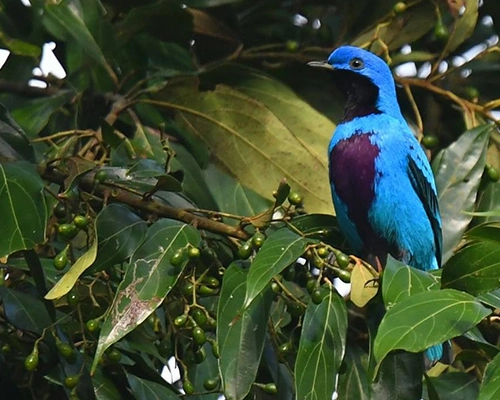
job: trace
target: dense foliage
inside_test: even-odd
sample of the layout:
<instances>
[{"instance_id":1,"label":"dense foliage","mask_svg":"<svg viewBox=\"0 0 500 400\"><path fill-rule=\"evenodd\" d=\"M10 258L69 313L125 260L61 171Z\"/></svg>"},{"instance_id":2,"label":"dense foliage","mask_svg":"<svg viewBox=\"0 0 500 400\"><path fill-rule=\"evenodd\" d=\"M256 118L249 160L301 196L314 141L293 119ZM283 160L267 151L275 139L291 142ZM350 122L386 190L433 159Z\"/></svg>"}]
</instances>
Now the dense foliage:
<instances>
[{"instance_id":1,"label":"dense foliage","mask_svg":"<svg viewBox=\"0 0 500 400\"><path fill-rule=\"evenodd\" d=\"M330 399L335 389L339 399L498 399L500 395L499 315L500 303L500 134L494 118L500 91L498 28L500 5L496 0L414 0L405 3L392 0L273 0L140 0L32 0L29 7L16 0L0 0L0 47L11 51L0 72L0 299L0 382L4 398L139 399L218 399L222 393L228 399ZM417 271L390 259L382 275L362 261L352 256L336 226L328 183L326 148L344 102L326 73L306 67L306 61L325 59L331 50L342 43L356 44L381 54L398 73L400 104L433 161L444 228L444 269L433 273ZM422 351L429 346L449 340L455 357L451 365L438 363L425 373ZM66 76L36 75L44 44L52 41ZM174 360L181 373L169 373L170 383L160 376L168 360ZM350 280L352 292L343 298L333 286Z\"/></svg>"}]
</instances>

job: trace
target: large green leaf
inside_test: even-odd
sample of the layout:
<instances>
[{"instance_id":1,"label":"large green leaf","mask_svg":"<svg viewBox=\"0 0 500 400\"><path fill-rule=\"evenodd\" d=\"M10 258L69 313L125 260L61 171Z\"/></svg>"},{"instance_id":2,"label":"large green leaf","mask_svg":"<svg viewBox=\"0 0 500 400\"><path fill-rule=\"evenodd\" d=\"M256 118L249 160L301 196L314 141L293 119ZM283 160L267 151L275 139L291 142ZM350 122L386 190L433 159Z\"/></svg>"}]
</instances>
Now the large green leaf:
<instances>
[{"instance_id":1,"label":"large green leaf","mask_svg":"<svg viewBox=\"0 0 500 400\"><path fill-rule=\"evenodd\" d=\"M295 367L295 376L296 398L306 400L314 400L331 399L336 386L334 377L338 374L341 363L344 357L346 341L347 325L347 309L344 299L334 290L322 288L324 298L320 304L309 303L304 318Z\"/></svg>"},{"instance_id":2,"label":"large green leaf","mask_svg":"<svg viewBox=\"0 0 500 400\"><path fill-rule=\"evenodd\" d=\"M439 282L438 278L431 274L408 266L400 262L389 256L387 263L384 269L382 284L382 294L386 308L389 308L395 304L415 294L426 291L439 289Z\"/></svg>"},{"instance_id":3,"label":"large green leaf","mask_svg":"<svg viewBox=\"0 0 500 400\"><path fill-rule=\"evenodd\" d=\"M41 334L44 329L51 325L52 321L48 312L44 304L39 300L25 293L2 286L0 286L0 296L2 299L3 308L8 321L17 328L22 330L35 332Z\"/></svg>"},{"instance_id":4,"label":"large green leaf","mask_svg":"<svg viewBox=\"0 0 500 400\"><path fill-rule=\"evenodd\" d=\"M252 263L249 271L245 299L243 305L244 308L248 307L252 302L268 285L272 278L281 272L287 267L297 260L304 252L308 244L308 240L287 228L283 228L270 235L267 239Z\"/></svg>"},{"instance_id":5,"label":"large green leaf","mask_svg":"<svg viewBox=\"0 0 500 400\"><path fill-rule=\"evenodd\" d=\"M500 353L487 365L484 375L483 381L480 387L479 395L478 400L497 400L500 396Z\"/></svg>"},{"instance_id":6,"label":"large green leaf","mask_svg":"<svg viewBox=\"0 0 500 400\"><path fill-rule=\"evenodd\" d=\"M177 120L186 130L190 131L210 147L215 162L235 175L242 184L268 198L283 177L287 178L292 188L302 193L306 208L315 212L331 212L332 208L328 181L326 152L329 138L334 128L333 124L293 93L289 88L277 81L251 70L246 70L246 82L241 77L238 89L223 84L216 85L214 90L200 91L197 79L191 78L170 87L157 104L177 111Z\"/></svg>"},{"instance_id":7,"label":"large green leaf","mask_svg":"<svg viewBox=\"0 0 500 400\"><path fill-rule=\"evenodd\" d=\"M229 400L242 400L247 395L255 379L259 366L265 340L268 318L272 297L272 291L261 292L243 312L239 313L243 305L248 272L240 267L237 263L234 263L226 270L220 295L217 316L217 339L220 354L219 369L222 378L224 396Z\"/></svg>"},{"instance_id":8,"label":"large green leaf","mask_svg":"<svg viewBox=\"0 0 500 400\"><path fill-rule=\"evenodd\" d=\"M438 400L464 400L477 399L479 386L476 378L470 374L462 372L454 372L452 373L443 374L437 377L431 377L429 378L439 397ZM429 397L423 396L424 400L433 400Z\"/></svg>"},{"instance_id":9,"label":"large green leaf","mask_svg":"<svg viewBox=\"0 0 500 400\"><path fill-rule=\"evenodd\" d=\"M456 21L454 26L450 34L446 48L447 52L452 52L459 46L467 39L471 36L475 29L478 17L478 12L479 2L475 0L465 0L464 8L465 10L463 14L456 17Z\"/></svg>"},{"instance_id":10,"label":"large green leaf","mask_svg":"<svg viewBox=\"0 0 500 400\"><path fill-rule=\"evenodd\" d=\"M131 391L133 394L135 399L140 400L172 400L179 399L180 395L173 390L167 387L156 382L141 378L137 376L130 373L126 373L127 379L129 383Z\"/></svg>"},{"instance_id":11,"label":"large green leaf","mask_svg":"<svg viewBox=\"0 0 500 400\"><path fill-rule=\"evenodd\" d=\"M473 211L479 185L484 168L488 138L492 127L488 125L475 128L462 134L457 141L438 154L432 165L434 169L439 203L443 224L443 264L450 258L472 218L469 214L463 213Z\"/></svg>"},{"instance_id":12,"label":"large green leaf","mask_svg":"<svg viewBox=\"0 0 500 400\"><path fill-rule=\"evenodd\" d=\"M44 241L47 218L47 210L43 193L44 184L33 165L26 162L16 162L18 163L0 164L0 208L1 212L0 223L0 258L19 250L30 249Z\"/></svg>"},{"instance_id":13,"label":"large green leaf","mask_svg":"<svg viewBox=\"0 0 500 400\"><path fill-rule=\"evenodd\" d=\"M416 294L398 303L388 310L381 322L374 343L374 356L378 365L390 351L401 349L413 352L420 352L427 348L462 334L473 327L491 312L482 305L471 295L450 289L435 291L425 292Z\"/></svg>"},{"instance_id":14,"label":"large green leaf","mask_svg":"<svg viewBox=\"0 0 500 400\"><path fill-rule=\"evenodd\" d=\"M0 162L11 161L24 159L28 161L32 161L34 156L34 152L29 140L16 121L12 117L4 106L0 103Z\"/></svg>"},{"instance_id":15,"label":"large green leaf","mask_svg":"<svg viewBox=\"0 0 500 400\"><path fill-rule=\"evenodd\" d=\"M101 210L96 219L96 227L98 238L98 250L96 259L91 270L99 270L124 261L138 248L145 236L147 227L147 223L125 206L120 204L111 204Z\"/></svg>"},{"instance_id":16,"label":"large green leaf","mask_svg":"<svg viewBox=\"0 0 500 400\"><path fill-rule=\"evenodd\" d=\"M480 241L468 245L459 250L448 262L443 270L442 277L442 288L453 288L466 291L472 294L480 294L500 288L500 244L496 242L486 241Z\"/></svg>"},{"instance_id":17,"label":"large green leaf","mask_svg":"<svg viewBox=\"0 0 500 400\"><path fill-rule=\"evenodd\" d=\"M144 242L134 254L128 266L124 277L118 288L114 301L109 310L102 327L92 369L95 370L98 362L105 350L140 324L159 306L175 284L188 261L187 257L180 266L175 266L169 261L175 251L188 245L199 246L201 239L198 231L192 226L168 219L162 219L149 228Z\"/></svg>"},{"instance_id":18,"label":"large green leaf","mask_svg":"<svg viewBox=\"0 0 500 400\"><path fill-rule=\"evenodd\" d=\"M476 212L486 212L488 213L495 212L498 214L496 216L492 215L488 216L475 216L473 221L478 223L494 221L500 221L500 181L495 182L490 182L480 194L476 208Z\"/></svg>"},{"instance_id":19,"label":"large green leaf","mask_svg":"<svg viewBox=\"0 0 500 400\"><path fill-rule=\"evenodd\" d=\"M370 397L367 372L366 371L366 366L363 365L363 360L364 354L362 350L356 346L350 345L348 341L347 345L345 357L343 361L346 369L339 374L339 378L337 391L339 400L347 400L351 399L368 400Z\"/></svg>"}]
</instances>

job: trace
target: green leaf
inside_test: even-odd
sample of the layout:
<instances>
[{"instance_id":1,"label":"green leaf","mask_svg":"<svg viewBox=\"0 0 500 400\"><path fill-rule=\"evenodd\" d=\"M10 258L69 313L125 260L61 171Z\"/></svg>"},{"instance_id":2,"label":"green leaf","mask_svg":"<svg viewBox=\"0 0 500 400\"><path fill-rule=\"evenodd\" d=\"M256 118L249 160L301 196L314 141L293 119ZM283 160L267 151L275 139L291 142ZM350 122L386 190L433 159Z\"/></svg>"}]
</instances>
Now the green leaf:
<instances>
[{"instance_id":1,"label":"green leaf","mask_svg":"<svg viewBox=\"0 0 500 400\"><path fill-rule=\"evenodd\" d=\"M74 97L74 93L68 90L63 90L54 95L22 102L22 107L16 109L12 111L12 115L30 138L36 137L47 124L51 116L69 102Z\"/></svg>"},{"instance_id":2,"label":"green leaf","mask_svg":"<svg viewBox=\"0 0 500 400\"><path fill-rule=\"evenodd\" d=\"M484 293L477 296L477 299L482 302L495 308L496 308L500 309L500 289L497 289L490 292Z\"/></svg>"},{"instance_id":3,"label":"green leaf","mask_svg":"<svg viewBox=\"0 0 500 400\"><path fill-rule=\"evenodd\" d=\"M398 303L388 310L381 322L374 343L374 356L377 362L377 368L390 351L401 349L413 352L420 352L430 347L462 334L473 327L491 312L483 306L471 295L450 289L418 293Z\"/></svg>"},{"instance_id":4,"label":"green leaf","mask_svg":"<svg viewBox=\"0 0 500 400\"><path fill-rule=\"evenodd\" d=\"M421 354L400 352L388 354L381 363L376 381L372 385L372 391L371 400L385 400L395 398L399 400L413 400L421 398L422 390L422 377L424 364Z\"/></svg>"},{"instance_id":5,"label":"green leaf","mask_svg":"<svg viewBox=\"0 0 500 400\"><path fill-rule=\"evenodd\" d=\"M94 387L94 392L96 400L121 400L122 398L121 394L113 383L113 381L106 376L104 374L100 368L98 368L92 377L92 383Z\"/></svg>"},{"instance_id":6,"label":"green leaf","mask_svg":"<svg viewBox=\"0 0 500 400\"><path fill-rule=\"evenodd\" d=\"M443 374L437 377L431 377L429 378L439 396L439 400L464 400L477 399L479 386L476 378L470 374L462 372L455 372Z\"/></svg>"},{"instance_id":7,"label":"green leaf","mask_svg":"<svg viewBox=\"0 0 500 400\"><path fill-rule=\"evenodd\" d=\"M220 357L219 362L219 369L222 380L224 395L228 400L242 400L248 394L255 379L258 370L266 336L267 324L272 297L272 291L260 292L251 304L243 312L239 313L242 307L246 286L248 272L240 267L238 263L232 263L225 273L220 295L217 314L217 342L219 346Z\"/></svg>"},{"instance_id":8,"label":"green leaf","mask_svg":"<svg viewBox=\"0 0 500 400\"><path fill-rule=\"evenodd\" d=\"M448 262L443 269L442 278L442 288L453 288L466 291L472 294L478 294L487 292L495 289L500 288L500 246L499 242L484 241L471 243L459 250Z\"/></svg>"},{"instance_id":9,"label":"green leaf","mask_svg":"<svg viewBox=\"0 0 500 400\"><path fill-rule=\"evenodd\" d=\"M170 388L155 382L138 377L130 373L125 373L130 386L131 391L134 396L136 400L164 400L175 400L179 399L180 395Z\"/></svg>"},{"instance_id":10,"label":"green leaf","mask_svg":"<svg viewBox=\"0 0 500 400\"><path fill-rule=\"evenodd\" d=\"M458 140L438 154L432 165L434 169L443 229L443 265L451 256L455 248L459 243L473 216L463 213L473 211L480 181L484 169L486 156L486 147L492 125L478 127L463 133Z\"/></svg>"},{"instance_id":11,"label":"green leaf","mask_svg":"<svg viewBox=\"0 0 500 400\"><path fill-rule=\"evenodd\" d=\"M475 0L464 0L465 11L463 14L456 17L456 21L454 26L450 33L450 37L446 46L446 50L450 53L456 49L467 39L471 36L475 29L478 17L478 13L479 3Z\"/></svg>"},{"instance_id":12,"label":"green leaf","mask_svg":"<svg viewBox=\"0 0 500 400\"><path fill-rule=\"evenodd\" d=\"M268 285L272 278L281 272L287 267L297 260L305 251L308 244L308 240L287 228L283 228L270 235L267 239L252 263L249 271L245 299L243 304L243 308L248 307L252 302Z\"/></svg>"},{"instance_id":13,"label":"green leaf","mask_svg":"<svg viewBox=\"0 0 500 400\"><path fill-rule=\"evenodd\" d=\"M33 161L34 155L33 149L29 140L26 135L4 106L0 103L0 160L1 162L25 159L28 161Z\"/></svg>"},{"instance_id":14,"label":"green leaf","mask_svg":"<svg viewBox=\"0 0 500 400\"><path fill-rule=\"evenodd\" d=\"M348 341L347 345L345 357L343 361L345 364L345 370L339 374L338 388L337 391L339 395L338 400L348 399L369 400L369 391L368 378L366 368L362 363L365 355L359 347L355 346L351 346Z\"/></svg>"},{"instance_id":15,"label":"green leaf","mask_svg":"<svg viewBox=\"0 0 500 400\"><path fill-rule=\"evenodd\" d=\"M439 279L435 276L427 272L410 267L400 262L389 256L384 271L382 282L382 294L386 308L390 308L395 304L415 294L431 290L439 290Z\"/></svg>"},{"instance_id":16,"label":"green leaf","mask_svg":"<svg viewBox=\"0 0 500 400\"><path fill-rule=\"evenodd\" d=\"M465 236L465 239L471 241L493 241L500 245L500 222L490 222L492 223L487 223L479 225L468 231Z\"/></svg>"},{"instance_id":17,"label":"green leaf","mask_svg":"<svg viewBox=\"0 0 500 400\"><path fill-rule=\"evenodd\" d=\"M89 57L109 71L111 70L100 48L89 29L86 23L82 6L78 0L64 0L56 2L46 2L39 0L35 0L33 4L43 8L42 20L44 25L48 31L61 40L66 40L70 39L76 43L83 51Z\"/></svg>"},{"instance_id":18,"label":"green leaf","mask_svg":"<svg viewBox=\"0 0 500 400\"><path fill-rule=\"evenodd\" d=\"M487 222L496 221L500 221L500 181L498 182L490 182L484 189L480 194L476 208L474 222L480 223ZM486 215L483 213L487 213Z\"/></svg>"},{"instance_id":19,"label":"green leaf","mask_svg":"<svg viewBox=\"0 0 500 400\"><path fill-rule=\"evenodd\" d=\"M0 220L0 258L7 256L16 251L30 249L44 241L47 218L47 209L43 192L44 185L34 166L26 162L18 162L6 164L0 164L0 209L2 213Z\"/></svg>"},{"instance_id":20,"label":"green leaf","mask_svg":"<svg viewBox=\"0 0 500 400\"><path fill-rule=\"evenodd\" d=\"M96 233L94 231L93 237L94 237L92 245L89 248L83 255L81 255L71 267L52 288L45 296L45 299L50 300L54 300L59 298L68 293L74 286L79 278L83 273L86 270L92 265L96 258L98 245Z\"/></svg>"},{"instance_id":21,"label":"green leaf","mask_svg":"<svg viewBox=\"0 0 500 400\"><path fill-rule=\"evenodd\" d=\"M92 266L92 270L97 271L125 261L138 247L142 242L145 236L147 228L147 223L125 206L120 204L110 204L101 210L96 219L96 229L98 237L98 248L96 260Z\"/></svg>"},{"instance_id":22,"label":"green leaf","mask_svg":"<svg viewBox=\"0 0 500 400\"><path fill-rule=\"evenodd\" d=\"M312 238L317 238L332 245L339 247L345 240L345 238L340 230L335 216L328 214L307 214L305 215L301 215L294 217L291 223L293 226L303 233Z\"/></svg>"},{"instance_id":23,"label":"green leaf","mask_svg":"<svg viewBox=\"0 0 500 400\"><path fill-rule=\"evenodd\" d=\"M303 195L305 207L312 212L331 212L332 208L325 153L334 125L297 96L287 86L260 73L246 68L239 75L239 83L236 89L220 83L211 91L200 91L195 78L186 80L176 86L172 86L161 102L154 104L177 111L177 122L207 143L211 149L214 161L226 170L230 170L242 184L254 190L263 196L269 197L283 177L286 177L291 187ZM232 76L226 72L224 76Z\"/></svg>"},{"instance_id":24,"label":"green leaf","mask_svg":"<svg viewBox=\"0 0 500 400\"><path fill-rule=\"evenodd\" d=\"M39 300L25 293L2 286L0 286L0 295L5 313L5 315L10 323L20 330L33 332L41 334L43 330L52 324L52 321L44 304Z\"/></svg>"},{"instance_id":25,"label":"green leaf","mask_svg":"<svg viewBox=\"0 0 500 400\"><path fill-rule=\"evenodd\" d=\"M208 341L203 347L206 354L206 359L200 364L188 365L189 377L195 387L196 393L202 393L206 392L204 385L205 380L219 377L218 364L218 359L213 355L212 346ZM202 394L198 396L191 396L189 400L218 400L220 396L219 392L211 394Z\"/></svg>"},{"instance_id":26,"label":"green leaf","mask_svg":"<svg viewBox=\"0 0 500 400\"><path fill-rule=\"evenodd\" d=\"M183 248L189 244L198 247L201 240L199 233L194 227L175 221L167 219L162 219L151 226L142 245L133 255L131 261L126 270L125 275L117 290L116 294L102 327L92 369L95 370L98 362L105 350L139 325L160 305L177 281L188 261L187 256L180 266L173 266L170 259L176 250Z\"/></svg>"},{"instance_id":27,"label":"green leaf","mask_svg":"<svg viewBox=\"0 0 500 400\"><path fill-rule=\"evenodd\" d=\"M308 306L304 318L303 325L295 367L296 387L296 398L306 400L314 400L331 399L336 386L334 377L338 374L341 363L344 357L346 341L347 325L347 309L344 299L333 289L321 288L325 296L321 303L317 305L311 302Z\"/></svg>"},{"instance_id":28,"label":"green leaf","mask_svg":"<svg viewBox=\"0 0 500 400\"><path fill-rule=\"evenodd\" d=\"M500 396L500 354L498 354L486 367L483 380L480 387L479 393L478 400L497 400Z\"/></svg>"}]
</instances>

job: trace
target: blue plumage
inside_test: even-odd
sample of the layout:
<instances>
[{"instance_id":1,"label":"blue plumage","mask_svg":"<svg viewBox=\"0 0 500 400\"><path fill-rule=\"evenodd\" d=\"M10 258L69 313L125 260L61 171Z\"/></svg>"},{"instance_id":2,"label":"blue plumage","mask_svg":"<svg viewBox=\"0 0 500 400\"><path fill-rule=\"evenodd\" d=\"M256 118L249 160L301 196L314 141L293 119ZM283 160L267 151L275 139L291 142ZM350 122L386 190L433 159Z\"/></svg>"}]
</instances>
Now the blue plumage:
<instances>
[{"instance_id":1,"label":"blue plumage","mask_svg":"<svg viewBox=\"0 0 500 400\"><path fill-rule=\"evenodd\" d=\"M337 85L346 96L347 100L344 117L337 127L329 145L329 172L333 199L339 224L355 253L374 263L385 265L387 253L413 267L423 270L432 270L440 267L442 242L441 233L441 222L434 179L426 156L402 115L397 100L394 80L388 65L377 56L367 51L351 46L343 46L334 51L326 62L313 62L309 65L322 67L332 70L332 75ZM440 359L443 347L439 345L427 350L427 355L431 361Z\"/></svg>"}]
</instances>

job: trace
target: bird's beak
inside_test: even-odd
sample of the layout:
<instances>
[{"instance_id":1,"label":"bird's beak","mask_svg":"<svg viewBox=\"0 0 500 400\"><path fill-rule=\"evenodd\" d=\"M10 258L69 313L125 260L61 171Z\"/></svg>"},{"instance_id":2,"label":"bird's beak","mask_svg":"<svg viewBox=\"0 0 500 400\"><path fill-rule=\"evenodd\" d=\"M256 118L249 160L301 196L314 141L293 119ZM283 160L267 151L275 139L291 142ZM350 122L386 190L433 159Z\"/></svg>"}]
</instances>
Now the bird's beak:
<instances>
[{"instance_id":1,"label":"bird's beak","mask_svg":"<svg viewBox=\"0 0 500 400\"><path fill-rule=\"evenodd\" d=\"M310 61L312 62L308 62L307 65L313 67L317 67L332 70L335 68L327 62L325 61Z\"/></svg>"}]
</instances>

